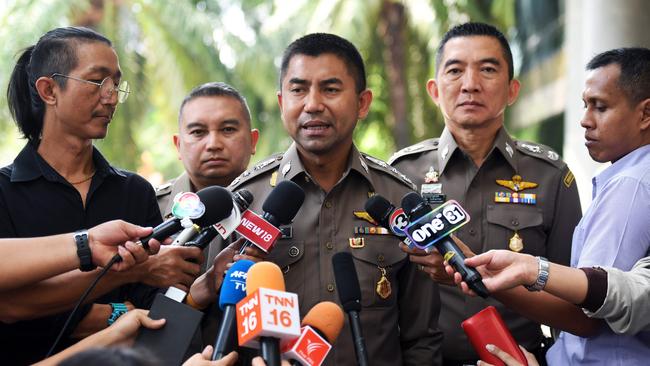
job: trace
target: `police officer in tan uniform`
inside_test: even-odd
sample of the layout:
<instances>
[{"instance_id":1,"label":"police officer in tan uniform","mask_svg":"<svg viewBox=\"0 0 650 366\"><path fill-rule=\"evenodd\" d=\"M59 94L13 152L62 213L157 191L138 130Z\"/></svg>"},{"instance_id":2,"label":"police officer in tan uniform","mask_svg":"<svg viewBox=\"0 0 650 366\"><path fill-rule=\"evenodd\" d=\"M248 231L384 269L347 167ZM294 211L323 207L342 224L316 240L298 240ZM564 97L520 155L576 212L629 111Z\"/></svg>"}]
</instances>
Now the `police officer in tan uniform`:
<instances>
[{"instance_id":1,"label":"police officer in tan uniform","mask_svg":"<svg viewBox=\"0 0 650 366\"><path fill-rule=\"evenodd\" d=\"M251 115L245 99L238 91L229 85L221 82L209 82L196 87L186 96L181 105L179 113L179 133L172 137L178 153L178 157L183 163L185 171L178 177L155 189L160 210L165 220L170 215L174 197L181 192L194 192L211 185L227 186L247 168L250 158L254 153L259 134L257 129L251 129Z\"/></svg>"},{"instance_id":2,"label":"police officer in tan uniform","mask_svg":"<svg viewBox=\"0 0 650 366\"><path fill-rule=\"evenodd\" d=\"M421 365L440 364L439 353L441 335L437 330L439 299L437 287L408 260L408 255L398 248L399 239L376 225L363 209L368 198L376 193L394 201L413 189L412 183L403 175L382 161L359 152L353 142L352 135L358 120L366 117L372 100L372 92L366 88L364 65L360 55L354 46L346 40L332 34L310 34L293 42L285 51L282 63L278 99L284 126L294 142L285 153L270 157L244 173L230 185L233 190L246 188L254 194L253 210L261 214L261 205L275 185L284 180L290 180L302 187L306 195L304 203L291 225L281 229L284 234L267 257L284 270L287 291L298 293L301 316L322 300L339 302L331 260L335 253L345 251L353 255L362 293L361 321L371 365ZM326 361L328 365L354 365L356 361L350 329L347 322Z\"/></svg>"},{"instance_id":3,"label":"police officer in tan uniform","mask_svg":"<svg viewBox=\"0 0 650 366\"><path fill-rule=\"evenodd\" d=\"M455 233L474 252L479 253L492 249L505 249L545 257L554 262L569 264L573 229L582 215L573 175L555 151L540 144L512 140L503 125L505 107L515 102L520 85L513 77L512 57L507 41L497 29L486 24L468 23L453 28L443 37L436 59L437 78L428 81L427 89L432 99L441 109L446 126L440 138L426 140L397 152L389 162L413 180L422 196L433 206L451 199L457 200L467 211L472 220ZM446 365L476 364L477 357L460 326L461 322L489 305L496 306L518 343L539 356L543 338L539 325L524 318L492 299L467 298L454 286L440 286L442 306L440 326L444 334L443 353ZM436 281L449 284L453 283L441 267L442 258L437 254L411 258Z\"/></svg>"}]
</instances>

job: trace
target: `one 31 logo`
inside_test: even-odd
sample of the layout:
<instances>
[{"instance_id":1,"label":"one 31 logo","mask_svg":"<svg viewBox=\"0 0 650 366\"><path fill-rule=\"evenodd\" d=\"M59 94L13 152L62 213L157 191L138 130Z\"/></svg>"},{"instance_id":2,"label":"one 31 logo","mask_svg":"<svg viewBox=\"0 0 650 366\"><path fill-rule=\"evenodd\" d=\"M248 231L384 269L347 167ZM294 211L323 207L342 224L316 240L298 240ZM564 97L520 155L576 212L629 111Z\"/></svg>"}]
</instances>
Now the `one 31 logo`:
<instances>
[{"instance_id":1,"label":"one 31 logo","mask_svg":"<svg viewBox=\"0 0 650 366\"><path fill-rule=\"evenodd\" d=\"M404 231L418 248L425 249L433 245L439 240L461 227L469 221L469 216L456 201L452 200L446 202L434 210L408 225Z\"/></svg>"}]
</instances>

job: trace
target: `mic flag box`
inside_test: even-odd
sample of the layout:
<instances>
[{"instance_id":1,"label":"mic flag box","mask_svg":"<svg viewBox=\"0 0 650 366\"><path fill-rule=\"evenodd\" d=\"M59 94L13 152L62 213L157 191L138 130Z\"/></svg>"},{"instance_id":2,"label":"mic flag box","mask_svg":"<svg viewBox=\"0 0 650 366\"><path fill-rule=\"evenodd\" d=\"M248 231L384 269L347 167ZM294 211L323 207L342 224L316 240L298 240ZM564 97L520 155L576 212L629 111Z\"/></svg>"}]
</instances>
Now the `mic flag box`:
<instances>
[{"instance_id":1,"label":"mic flag box","mask_svg":"<svg viewBox=\"0 0 650 366\"><path fill-rule=\"evenodd\" d=\"M264 288L260 288L236 304L236 310L238 341L240 346L259 348L258 337L265 336L280 339L280 345L296 338L300 335L300 320L297 294Z\"/></svg>"},{"instance_id":2,"label":"mic flag box","mask_svg":"<svg viewBox=\"0 0 650 366\"><path fill-rule=\"evenodd\" d=\"M301 336L294 341L287 343L282 349L283 358L297 360L303 365L308 366L321 366L332 347L328 342L309 326L303 326Z\"/></svg>"},{"instance_id":3,"label":"mic flag box","mask_svg":"<svg viewBox=\"0 0 650 366\"><path fill-rule=\"evenodd\" d=\"M236 229L236 231L265 252L268 253L271 249L276 240L280 237L281 231L273 225L260 216L249 210L246 210L241 217L241 222Z\"/></svg>"}]
</instances>

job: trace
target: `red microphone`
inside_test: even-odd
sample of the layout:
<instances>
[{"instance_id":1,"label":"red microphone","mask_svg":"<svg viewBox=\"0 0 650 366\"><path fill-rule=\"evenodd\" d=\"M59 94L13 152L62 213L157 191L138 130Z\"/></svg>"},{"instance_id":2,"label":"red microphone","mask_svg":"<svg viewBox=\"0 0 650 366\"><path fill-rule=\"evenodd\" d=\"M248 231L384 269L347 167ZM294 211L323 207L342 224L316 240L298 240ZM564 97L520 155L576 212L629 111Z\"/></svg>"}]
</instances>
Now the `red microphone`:
<instances>
[{"instance_id":1,"label":"red microphone","mask_svg":"<svg viewBox=\"0 0 650 366\"><path fill-rule=\"evenodd\" d=\"M493 344L510 355L524 366L528 365L526 358L518 346L512 335L499 314L493 306L489 306L478 313L462 322L461 325L476 352L477 352L481 360L496 366L506 366L503 362L491 353L484 347L488 344Z\"/></svg>"}]
</instances>

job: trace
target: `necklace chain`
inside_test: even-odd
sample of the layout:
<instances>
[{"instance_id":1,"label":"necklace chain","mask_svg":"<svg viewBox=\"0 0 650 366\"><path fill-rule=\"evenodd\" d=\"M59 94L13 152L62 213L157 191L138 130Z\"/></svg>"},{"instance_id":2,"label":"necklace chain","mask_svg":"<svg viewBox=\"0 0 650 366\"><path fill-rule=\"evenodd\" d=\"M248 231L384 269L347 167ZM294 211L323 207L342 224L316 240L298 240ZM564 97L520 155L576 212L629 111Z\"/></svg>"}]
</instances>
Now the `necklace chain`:
<instances>
[{"instance_id":1,"label":"necklace chain","mask_svg":"<svg viewBox=\"0 0 650 366\"><path fill-rule=\"evenodd\" d=\"M95 173L95 171L93 171L89 176L79 181L75 182L68 181L72 185L77 185L86 182L91 179L92 179Z\"/></svg>"}]
</instances>

